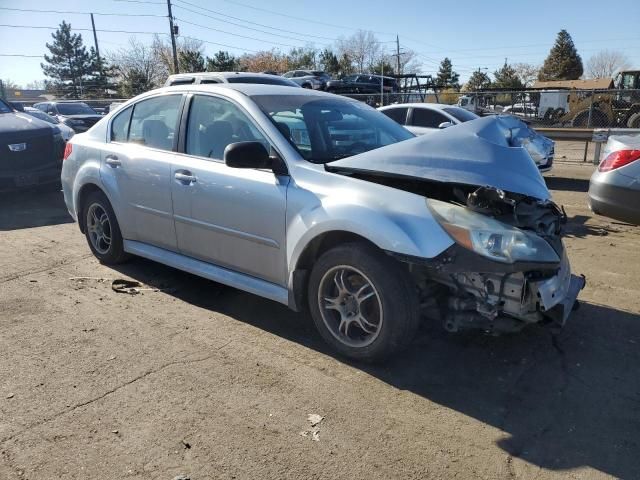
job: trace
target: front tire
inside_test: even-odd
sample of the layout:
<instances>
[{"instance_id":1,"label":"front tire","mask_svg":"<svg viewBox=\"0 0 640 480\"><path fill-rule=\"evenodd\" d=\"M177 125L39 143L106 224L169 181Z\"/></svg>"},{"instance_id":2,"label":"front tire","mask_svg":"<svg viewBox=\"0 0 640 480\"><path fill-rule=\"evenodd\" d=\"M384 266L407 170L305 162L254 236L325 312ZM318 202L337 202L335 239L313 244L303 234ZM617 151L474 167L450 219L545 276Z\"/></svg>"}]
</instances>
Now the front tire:
<instances>
[{"instance_id":1,"label":"front tire","mask_svg":"<svg viewBox=\"0 0 640 480\"><path fill-rule=\"evenodd\" d=\"M86 239L92 252L100 262L109 265L113 265L122 263L131 257L124 251L122 235L114 212L106 196L101 191L94 191L88 195L84 203L82 211Z\"/></svg>"},{"instance_id":2,"label":"front tire","mask_svg":"<svg viewBox=\"0 0 640 480\"><path fill-rule=\"evenodd\" d=\"M383 360L406 346L414 337L419 321L419 310L416 288L407 271L403 270L398 262L365 243L350 243L332 249L323 254L313 267L308 286L308 298L310 310L317 329L325 341L341 354L356 360L375 362Z\"/></svg>"}]
</instances>

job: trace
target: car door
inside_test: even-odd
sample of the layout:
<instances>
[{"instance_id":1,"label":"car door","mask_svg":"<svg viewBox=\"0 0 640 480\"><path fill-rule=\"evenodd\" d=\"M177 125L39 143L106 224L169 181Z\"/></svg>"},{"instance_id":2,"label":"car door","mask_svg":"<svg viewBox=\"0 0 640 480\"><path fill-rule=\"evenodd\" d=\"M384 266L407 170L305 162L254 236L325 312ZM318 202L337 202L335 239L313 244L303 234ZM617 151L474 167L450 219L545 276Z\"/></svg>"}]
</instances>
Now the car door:
<instances>
[{"instance_id":1,"label":"car door","mask_svg":"<svg viewBox=\"0 0 640 480\"><path fill-rule=\"evenodd\" d=\"M189 256L284 286L287 280L285 253L285 237L286 193L289 177L275 175L271 170L229 168L223 161L223 150L231 143L256 140L269 144L264 135L244 110L228 99L211 95L193 95L184 117L184 141L172 167L172 193L174 214L179 252Z\"/></svg>"},{"instance_id":2,"label":"car door","mask_svg":"<svg viewBox=\"0 0 640 480\"><path fill-rule=\"evenodd\" d=\"M406 128L415 134L420 135L432 132L439 129L439 124L450 121L450 119L436 110L428 108L413 108L410 117L408 124Z\"/></svg>"},{"instance_id":3,"label":"car door","mask_svg":"<svg viewBox=\"0 0 640 480\"><path fill-rule=\"evenodd\" d=\"M177 93L160 95L142 100L118 113L111 122L110 131L110 139L103 151L101 174L103 182L109 191L111 198L116 200L123 235L126 239L135 240L177 252L177 247L171 197L171 168L177 140L176 133L184 95Z\"/></svg>"}]
</instances>

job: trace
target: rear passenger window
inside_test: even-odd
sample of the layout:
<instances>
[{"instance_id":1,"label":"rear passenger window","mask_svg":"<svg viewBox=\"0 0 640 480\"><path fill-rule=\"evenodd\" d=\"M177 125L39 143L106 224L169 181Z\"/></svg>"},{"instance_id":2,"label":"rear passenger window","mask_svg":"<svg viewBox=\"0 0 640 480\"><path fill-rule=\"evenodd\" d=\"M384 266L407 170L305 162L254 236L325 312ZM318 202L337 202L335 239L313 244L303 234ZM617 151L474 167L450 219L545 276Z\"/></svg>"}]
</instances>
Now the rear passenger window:
<instances>
[{"instance_id":1,"label":"rear passenger window","mask_svg":"<svg viewBox=\"0 0 640 480\"><path fill-rule=\"evenodd\" d=\"M412 125L415 126L431 128L438 128L441 123L449 121L447 117L438 112L429 109L421 108L413 108L413 114Z\"/></svg>"},{"instance_id":2,"label":"rear passenger window","mask_svg":"<svg viewBox=\"0 0 640 480\"><path fill-rule=\"evenodd\" d=\"M382 113L398 123L404 126L406 119L408 108L391 108L389 109L382 110Z\"/></svg>"},{"instance_id":3,"label":"rear passenger window","mask_svg":"<svg viewBox=\"0 0 640 480\"><path fill-rule=\"evenodd\" d=\"M133 107L128 107L123 111L116 116L112 122L111 127L111 141L123 143L128 141L127 140L130 122Z\"/></svg>"},{"instance_id":4,"label":"rear passenger window","mask_svg":"<svg viewBox=\"0 0 640 480\"><path fill-rule=\"evenodd\" d=\"M182 95L178 94L176 95L165 95L138 102L134 106L128 138L128 143L136 143L153 148L164 150L171 150L173 146L180 110Z\"/></svg>"},{"instance_id":5,"label":"rear passenger window","mask_svg":"<svg viewBox=\"0 0 640 480\"><path fill-rule=\"evenodd\" d=\"M186 153L192 155L223 160L224 151L228 144L245 141L260 141L269 149L268 142L243 111L231 102L216 97L196 95L192 100L187 124Z\"/></svg>"}]
</instances>

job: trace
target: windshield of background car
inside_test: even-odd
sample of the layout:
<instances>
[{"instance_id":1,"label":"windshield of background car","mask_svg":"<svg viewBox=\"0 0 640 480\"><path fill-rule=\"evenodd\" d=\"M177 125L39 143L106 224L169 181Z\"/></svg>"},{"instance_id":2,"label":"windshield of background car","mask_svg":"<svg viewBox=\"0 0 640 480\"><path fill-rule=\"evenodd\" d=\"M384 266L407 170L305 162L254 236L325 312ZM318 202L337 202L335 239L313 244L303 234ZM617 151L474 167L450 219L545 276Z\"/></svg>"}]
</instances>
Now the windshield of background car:
<instances>
[{"instance_id":1,"label":"windshield of background car","mask_svg":"<svg viewBox=\"0 0 640 480\"><path fill-rule=\"evenodd\" d=\"M280 85L287 86L291 86L290 81L274 76L273 78L267 77L238 76L234 77L227 77L227 81L230 83L258 84Z\"/></svg>"},{"instance_id":2,"label":"windshield of background car","mask_svg":"<svg viewBox=\"0 0 640 480\"><path fill-rule=\"evenodd\" d=\"M0 113L10 113L13 111L12 108L10 108L8 104L7 104L2 100L0 98Z\"/></svg>"},{"instance_id":3,"label":"windshield of background car","mask_svg":"<svg viewBox=\"0 0 640 480\"><path fill-rule=\"evenodd\" d=\"M479 118L479 116L465 109L449 107L442 109L447 113L455 118L461 122L465 122L473 120Z\"/></svg>"},{"instance_id":4,"label":"windshield of background car","mask_svg":"<svg viewBox=\"0 0 640 480\"><path fill-rule=\"evenodd\" d=\"M310 95L256 95L251 97L256 103L271 119L280 131L305 159L313 163L326 163L361 153L411 138L415 136L386 116L364 103L338 98L329 98Z\"/></svg>"},{"instance_id":5,"label":"windshield of background car","mask_svg":"<svg viewBox=\"0 0 640 480\"><path fill-rule=\"evenodd\" d=\"M59 114L64 115L98 115L92 108L85 104L79 103L58 103L56 106Z\"/></svg>"}]
</instances>

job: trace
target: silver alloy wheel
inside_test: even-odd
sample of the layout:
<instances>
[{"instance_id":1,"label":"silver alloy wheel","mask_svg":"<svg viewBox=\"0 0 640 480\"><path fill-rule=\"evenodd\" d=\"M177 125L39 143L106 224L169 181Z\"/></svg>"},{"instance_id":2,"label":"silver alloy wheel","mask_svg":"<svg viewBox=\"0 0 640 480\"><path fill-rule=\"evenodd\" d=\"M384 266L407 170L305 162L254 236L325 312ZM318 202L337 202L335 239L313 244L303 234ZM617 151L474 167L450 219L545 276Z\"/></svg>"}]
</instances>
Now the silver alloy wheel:
<instances>
[{"instance_id":1,"label":"silver alloy wheel","mask_svg":"<svg viewBox=\"0 0 640 480\"><path fill-rule=\"evenodd\" d=\"M339 265L328 270L321 279L318 291L318 305L324 324L335 338L347 346L361 348L369 345L377 339L383 324L383 310L380 297L373 283L366 275L356 268L346 265Z\"/></svg>"},{"instance_id":2,"label":"silver alloy wheel","mask_svg":"<svg viewBox=\"0 0 640 480\"><path fill-rule=\"evenodd\" d=\"M111 227L108 215L102 205L98 203L91 204L87 210L86 227L91 244L96 251L101 254L107 254L111 245Z\"/></svg>"}]
</instances>

